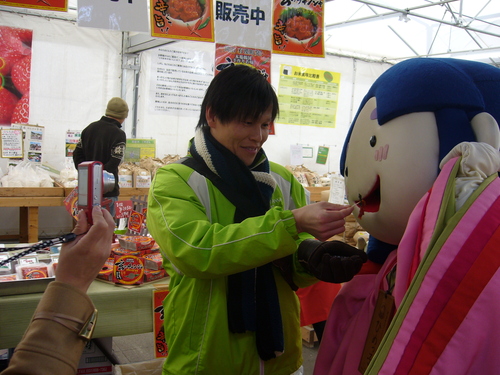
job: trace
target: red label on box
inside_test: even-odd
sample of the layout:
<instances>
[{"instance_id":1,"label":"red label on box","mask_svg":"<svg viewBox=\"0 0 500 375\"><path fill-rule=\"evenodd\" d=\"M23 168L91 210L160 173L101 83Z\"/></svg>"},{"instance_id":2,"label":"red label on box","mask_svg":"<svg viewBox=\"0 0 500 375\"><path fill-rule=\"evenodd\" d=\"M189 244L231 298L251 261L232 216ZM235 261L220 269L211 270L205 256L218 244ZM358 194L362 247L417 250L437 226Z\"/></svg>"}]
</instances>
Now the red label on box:
<instances>
[{"instance_id":1,"label":"red label on box","mask_svg":"<svg viewBox=\"0 0 500 375\"><path fill-rule=\"evenodd\" d=\"M130 285L143 283L144 269L143 263L141 259L135 256L126 255L126 256L115 257L115 262L113 268L113 281L116 283Z\"/></svg>"},{"instance_id":2,"label":"red label on box","mask_svg":"<svg viewBox=\"0 0 500 375\"><path fill-rule=\"evenodd\" d=\"M168 290L153 290L153 316L155 339L155 358L162 358L168 356L168 349L167 344L165 338L163 322L164 322L164 316L163 301L169 292Z\"/></svg>"}]
</instances>

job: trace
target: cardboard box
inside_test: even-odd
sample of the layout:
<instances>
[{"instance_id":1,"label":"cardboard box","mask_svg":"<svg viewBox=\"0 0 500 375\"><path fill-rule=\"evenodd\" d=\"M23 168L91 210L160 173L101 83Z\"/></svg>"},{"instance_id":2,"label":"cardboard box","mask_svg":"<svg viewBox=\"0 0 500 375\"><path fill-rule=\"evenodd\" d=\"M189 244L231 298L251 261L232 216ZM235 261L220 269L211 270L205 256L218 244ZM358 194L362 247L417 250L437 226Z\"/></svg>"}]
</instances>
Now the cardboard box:
<instances>
[{"instance_id":1,"label":"cardboard box","mask_svg":"<svg viewBox=\"0 0 500 375\"><path fill-rule=\"evenodd\" d=\"M113 375L113 366L111 362L96 344L93 340L89 340L84 349L78 365L77 375L84 375L88 374L97 375ZM99 341L108 352L112 353L112 337L105 338L100 338Z\"/></svg>"}]
</instances>

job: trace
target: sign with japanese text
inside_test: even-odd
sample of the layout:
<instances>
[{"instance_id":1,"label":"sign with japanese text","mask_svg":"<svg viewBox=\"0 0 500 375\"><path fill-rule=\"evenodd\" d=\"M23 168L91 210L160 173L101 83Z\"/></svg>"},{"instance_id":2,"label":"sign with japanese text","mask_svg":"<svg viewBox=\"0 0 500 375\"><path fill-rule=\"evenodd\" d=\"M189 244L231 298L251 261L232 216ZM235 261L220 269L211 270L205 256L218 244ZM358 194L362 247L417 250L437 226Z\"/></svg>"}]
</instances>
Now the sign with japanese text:
<instances>
[{"instance_id":1,"label":"sign with japanese text","mask_svg":"<svg viewBox=\"0 0 500 375\"><path fill-rule=\"evenodd\" d=\"M23 158L24 154L23 141L23 131L20 129L0 129L1 158Z\"/></svg>"},{"instance_id":2,"label":"sign with japanese text","mask_svg":"<svg viewBox=\"0 0 500 375\"><path fill-rule=\"evenodd\" d=\"M115 204L115 218L118 219L124 218L128 218L133 210L133 204L132 200L128 200L124 201L116 201Z\"/></svg>"},{"instance_id":3,"label":"sign with japanese text","mask_svg":"<svg viewBox=\"0 0 500 375\"><path fill-rule=\"evenodd\" d=\"M245 47L244 47L216 43L215 64L215 75L226 67L237 64L243 64L250 65L259 70L266 79L270 82L271 64L270 65L271 58L271 54L270 50L263 50Z\"/></svg>"},{"instance_id":4,"label":"sign with japanese text","mask_svg":"<svg viewBox=\"0 0 500 375\"><path fill-rule=\"evenodd\" d=\"M124 159L128 162L138 162L142 159L147 158L154 158L156 155L156 140L154 139L128 138L126 141L125 155Z\"/></svg>"},{"instance_id":5,"label":"sign with japanese text","mask_svg":"<svg viewBox=\"0 0 500 375\"><path fill-rule=\"evenodd\" d=\"M12 6L17 7L38 9L56 11L60 11L67 12L68 8L68 0L22 0L8 1L0 0L0 5L5 6Z\"/></svg>"},{"instance_id":6,"label":"sign with japanese text","mask_svg":"<svg viewBox=\"0 0 500 375\"><path fill-rule=\"evenodd\" d=\"M150 0L151 34L154 37L159 37L214 42L214 31L212 11L212 0Z\"/></svg>"},{"instance_id":7,"label":"sign with japanese text","mask_svg":"<svg viewBox=\"0 0 500 375\"><path fill-rule=\"evenodd\" d=\"M271 46L272 12L271 1L267 0L228 0L224 1L215 1L215 38L216 42L222 44L240 46L267 50L271 50Z\"/></svg>"},{"instance_id":8,"label":"sign with japanese text","mask_svg":"<svg viewBox=\"0 0 500 375\"><path fill-rule=\"evenodd\" d=\"M150 89L150 111L155 114L165 113L172 115L186 117L198 117L202 101L206 90L213 78L214 52L202 52L190 49L161 47L154 50L152 55Z\"/></svg>"},{"instance_id":9,"label":"sign with japanese text","mask_svg":"<svg viewBox=\"0 0 500 375\"><path fill-rule=\"evenodd\" d=\"M280 106L280 110L278 122L281 123L295 125L303 125L323 127L335 127L338 98L340 79L340 73L287 65L281 65L278 95Z\"/></svg>"},{"instance_id":10,"label":"sign with japanese text","mask_svg":"<svg viewBox=\"0 0 500 375\"><path fill-rule=\"evenodd\" d=\"M215 75L226 67L238 64L243 64L250 65L258 69L265 78L271 83L270 73L271 75L271 51L239 46L221 44L217 43L216 45L215 60ZM269 134L274 136L275 132L274 123L271 123L269 129Z\"/></svg>"},{"instance_id":11,"label":"sign with japanese text","mask_svg":"<svg viewBox=\"0 0 500 375\"><path fill-rule=\"evenodd\" d=\"M316 57L324 57L324 0L274 0L273 17L273 36L272 51L275 53Z\"/></svg>"},{"instance_id":12,"label":"sign with japanese text","mask_svg":"<svg viewBox=\"0 0 500 375\"><path fill-rule=\"evenodd\" d=\"M66 148L65 146L66 151L65 156L68 157L72 157L77 144L81 136L81 130L68 130L66 133Z\"/></svg>"},{"instance_id":13,"label":"sign with japanese text","mask_svg":"<svg viewBox=\"0 0 500 375\"><path fill-rule=\"evenodd\" d=\"M318 164L326 164L329 152L329 147L323 146L319 146L318 148L318 152L316 162Z\"/></svg>"},{"instance_id":14,"label":"sign with japanese text","mask_svg":"<svg viewBox=\"0 0 500 375\"><path fill-rule=\"evenodd\" d=\"M78 0L78 13L77 22L79 27L90 27L123 31L149 32L149 18L147 5L144 0L139 1L125 0Z\"/></svg>"}]
</instances>

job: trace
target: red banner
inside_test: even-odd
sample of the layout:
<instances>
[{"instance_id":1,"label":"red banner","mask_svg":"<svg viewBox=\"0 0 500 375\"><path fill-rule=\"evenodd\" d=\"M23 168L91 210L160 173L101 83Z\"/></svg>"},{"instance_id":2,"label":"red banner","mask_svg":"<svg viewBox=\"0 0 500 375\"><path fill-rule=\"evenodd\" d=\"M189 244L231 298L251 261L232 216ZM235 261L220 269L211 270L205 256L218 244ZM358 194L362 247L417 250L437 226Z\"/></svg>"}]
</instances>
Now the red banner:
<instances>
[{"instance_id":1,"label":"red banner","mask_svg":"<svg viewBox=\"0 0 500 375\"><path fill-rule=\"evenodd\" d=\"M168 289L155 289L153 292L153 316L155 348L155 358L160 358L168 356L168 349L167 344L165 339L164 326L164 316L163 301L168 293L169 293Z\"/></svg>"},{"instance_id":2,"label":"red banner","mask_svg":"<svg viewBox=\"0 0 500 375\"><path fill-rule=\"evenodd\" d=\"M26 8L32 8L45 10L60 11L67 12L68 9L67 0L24 0L8 1L0 0L0 5L5 6L10 6Z\"/></svg>"},{"instance_id":3,"label":"red banner","mask_svg":"<svg viewBox=\"0 0 500 375\"><path fill-rule=\"evenodd\" d=\"M151 35L154 37L160 37L214 42L214 32L212 10L212 0L151 0L150 6L151 18Z\"/></svg>"},{"instance_id":4,"label":"red banner","mask_svg":"<svg viewBox=\"0 0 500 375\"><path fill-rule=\"evenodd\" d=\"M273 23L273 52L282 54L299 55L314 57L324 57L324 0L311 0L307 1L297 0L274 0Z\"/></svg>"}]
</instances>

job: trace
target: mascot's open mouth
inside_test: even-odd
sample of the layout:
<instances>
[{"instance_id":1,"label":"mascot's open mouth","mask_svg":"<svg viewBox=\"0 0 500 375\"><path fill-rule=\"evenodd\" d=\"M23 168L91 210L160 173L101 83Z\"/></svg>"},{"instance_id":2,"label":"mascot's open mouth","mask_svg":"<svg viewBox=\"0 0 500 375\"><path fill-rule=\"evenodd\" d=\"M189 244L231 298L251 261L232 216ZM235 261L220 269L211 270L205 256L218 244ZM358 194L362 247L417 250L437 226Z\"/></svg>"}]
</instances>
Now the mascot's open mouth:
<instances>
[{"instance_id":1,"label":"mascot's open mouth","mask_svg":"<svg viewBox=\"0 0 500 375\"><path fill-rule=\"evenodd\" d=\"M359 199L354 202L359 208L358 218L361 218L365 212L378 212L380 205L380 178L381 177L377 176L376 182L368 194L364 197L359 193Z\"/></svg>"}]
</instances>

